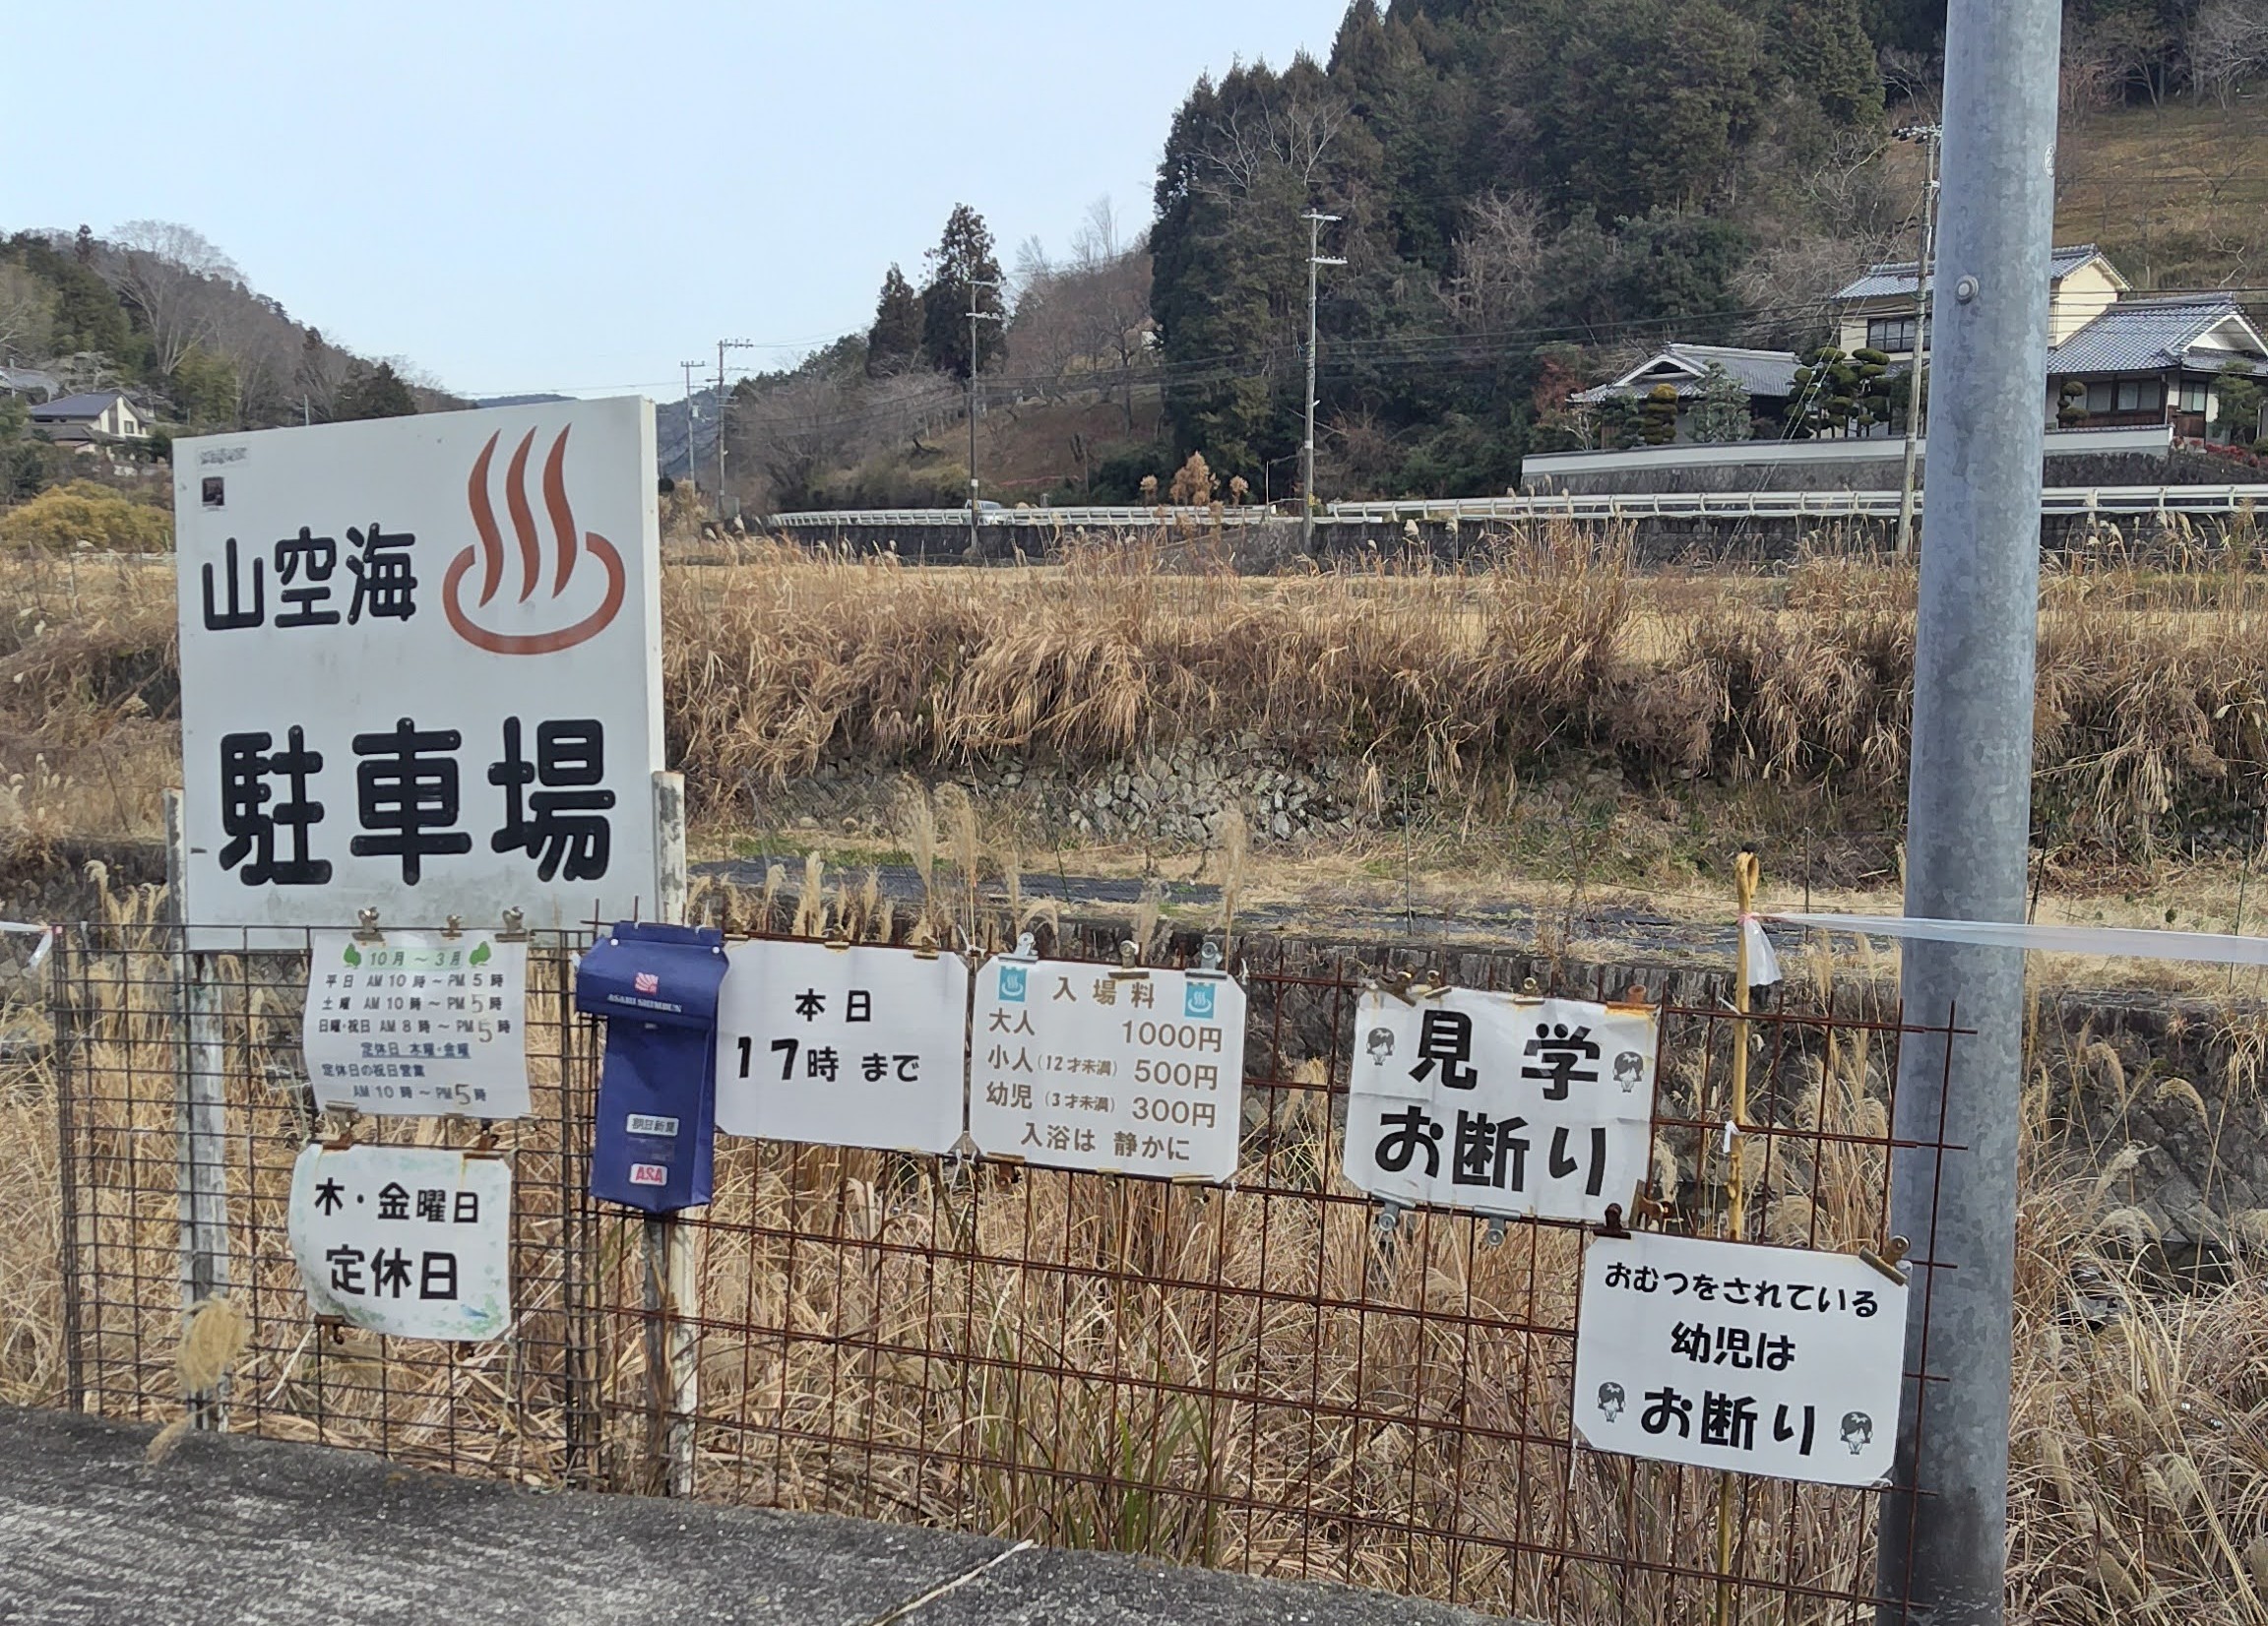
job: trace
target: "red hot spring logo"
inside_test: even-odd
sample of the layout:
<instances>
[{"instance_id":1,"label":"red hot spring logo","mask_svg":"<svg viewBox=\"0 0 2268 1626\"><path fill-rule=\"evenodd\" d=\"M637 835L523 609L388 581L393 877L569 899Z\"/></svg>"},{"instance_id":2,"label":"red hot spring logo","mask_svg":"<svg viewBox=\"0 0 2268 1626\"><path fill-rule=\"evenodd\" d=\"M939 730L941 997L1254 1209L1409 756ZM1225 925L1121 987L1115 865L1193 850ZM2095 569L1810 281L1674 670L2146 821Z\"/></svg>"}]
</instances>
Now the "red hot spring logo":
<instances>
[{"instance_id":1,"label":"red hot spring logo","mask_svg":"<svg viewBox=\"0 0 2268 1626\"><path fill-rule=\"evenodd\" d=\"M597 607L577 621L545 630L503 632L476 621L474 612L487 609L503 585L508 560L489 493L490 468L503 431L491 436L472 465L467 496L479 543L466 548L448 567L443 584L443 606L451 627L471 645L498 655L545 655L573 648L603 632L619 611L625 594L625 570L619 551L597 532L579 532L566 493L563 472L569 430L562 429L551 445L541 475L541 496L552 534L547 605L567 614L565 594L586 552L606 575L605 593ZM530 501L527 479L529 458L538 432L531 428L515 449L504 477L505 495L520 566L517 604L529 605L545 578L544 548ZM467 578L476 560L482 567L478 595L470 609L464 601Z\"/></svg>"}]
</instances>

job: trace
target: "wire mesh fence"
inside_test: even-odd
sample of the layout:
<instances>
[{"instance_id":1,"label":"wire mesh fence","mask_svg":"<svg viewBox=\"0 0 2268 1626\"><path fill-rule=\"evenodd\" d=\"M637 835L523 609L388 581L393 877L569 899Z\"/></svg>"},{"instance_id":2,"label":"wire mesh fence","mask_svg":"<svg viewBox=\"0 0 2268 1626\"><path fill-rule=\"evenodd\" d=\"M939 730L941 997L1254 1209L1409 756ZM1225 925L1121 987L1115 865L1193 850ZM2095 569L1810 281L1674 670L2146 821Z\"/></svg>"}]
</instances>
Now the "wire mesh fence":
<instances>
[{"instance_id":1,"label":"wire mesh fence","mask_svg":"<svg viewBox=\"0 0 2268 1626\"><path fill-rule=\"evenodd\" d=\"M251 1333L225 1393L228 1427L370 1449L408 1462L549 1484L651 1488L659 1440L689 1428L694 1491L702 1497L976 1531L1285 1577L1331 1579L1555 1621L1850 1620L1878 1601L1873 1538L1882 1494L1682 1468L1592 1451L1570 1427L1584 1226L1379 1206L1340 1173L1354 1006L1366 984L1421 966L1459 985L1649 1000L1661 1013L1649 1224L1708 1236L1729 1234L1729 1078L1742 1019L1685 981L1559 972L1508 957L1248 945L1238 969L1249 1003L1239 1168L1230 1187L732 1138L720 1141L714 1202L675 1220L693 1259L697 1298L664 1310L647 1279L641 1219L587 1197L599 1032L568 1000L576 935L538 935L530 953L532 1115L492 1127L452 1119L360 1119L358 1141L501 1150L515 1167L514 1324L510 1337L475 1346L385 1338L311 1320L284 1231L292 1160L341 1126L317 1115L298 1053L306 950L186 955L175 927L119 923L67 928L53 959L71 1400L88 1410L154 1420L178 1414L186 1155L201 1148L219 1160L227 1203L226 1284ZM1885 1239L1898 1048L1922 1032L1815 990L1746 1019L1750 1087L1741 1179L1749 1240L1850 1250ZM673 1312L696 1338L698 1400L674 1409L647 1335ZM204 1068L225 1103L217 1136L188 1134L186 1070ZM207 998L218 1042L185 1054L174 1038L189 1000Z\"/></svg>"}]
</instances>

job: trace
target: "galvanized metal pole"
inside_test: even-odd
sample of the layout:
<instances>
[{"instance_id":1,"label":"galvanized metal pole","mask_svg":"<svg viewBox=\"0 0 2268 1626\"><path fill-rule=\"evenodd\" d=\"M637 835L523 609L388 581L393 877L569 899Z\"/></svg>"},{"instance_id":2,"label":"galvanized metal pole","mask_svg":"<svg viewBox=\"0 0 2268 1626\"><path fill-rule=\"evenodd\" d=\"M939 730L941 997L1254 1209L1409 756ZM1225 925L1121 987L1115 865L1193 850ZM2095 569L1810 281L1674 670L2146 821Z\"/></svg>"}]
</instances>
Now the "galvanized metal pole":
<instances>
[{"instance_id":1,"label":"galvanized metal pole","mask_svg":"<svg viewBox=\"0 0 2268 1626\"><path fill-rule=\"evenodd\" d=\"M2046 361L2060 32L2059 0L1950 0L1947 33L1941 223L1933 316L1930 480L1921 564L1905 904L1909 915L2020 922L2027 875ZM1891 1222L1913 1241L1920 1274L1907 1339L1908 1382L1893 1490L1880 1507L1879 1573L1886 1621L1974 1626L2003 1619L2017 1146L2024 988L2021 953L1917 942L1905 947L1901 984L1906 1022L1975 1031L1950 1039L1908 1036L1900 1049Z\"/></svg>"},{"instance_id":2,"label":"galvanized metal pole","mask_svg":"<svg viewBox=\"0 0 2268 1626\"><path fill-rule=\"evenodd\" d=\"M697 476L695 465L695 423L691 391L692 370L699 365L699 361L686 361L681 363L684 374L684 394L686 444L686 482L697 491Z\"/></svg>"},{"instance_id":3,"label":"galvanized metal pole","mask_svg":"<svg viewBox=\"0 0 2268 1626\"><path fill-rule=\"evenodd\" d=\"M979 302L979 289L999 286L995 281L977 278L978 264L973 260L968 269L970 303L968 312L970 347L967 399L969 456L969 558L973 561L979 557L979 480L977 470L977 441L979 322L1005 320L999 314L982 311Z\"/></svg>"},{"instance_id":4,"label":"galvanized metal pole","mask_svg":"<svg viewBox=\"0 0 2268 1626\"><path fill-rule=\"evenodd\" d=\"M969 504L969 559L974 563L979 556L979 482L977 470L976 396L977 382L977 289L973 266L971 270L970 306L968 313L970 347L966 409L968 427Z\"/></svg>"},{"instance_id":5,"label":"galvanized metal pole","mask_svg":"<svg viewBox=\"0 0 2268 1626\"><path fill-rule=\"evenodd\" d=\"M1313 553L1315 416L1317 403L1318 269L1325 265L1345 265L1345 260L1319 256L1319 228L1322 223L1337 221L1340 218L1309 211L1302 217L1310 225L1310 252L1308 258L1308 325L1305 363L1305 393L1301 490L1302 512L1301 540L1302 552Z\"/></svg>"},{"instance_id":6,"label":"galvanized metal pole","mask_svg":"<svg viewBox=\"0 0 2268 1626\"><path fill-rule=\"evenodd\" d=\"M681 1224L674 1214L650 1214L642 1220L642 1283L647 1317L646 1353L655 1406L653 1449L660 1462L661 1490L669 1496L690 1497L695 1489L694 1419L699 1407L699 1326L701 1307L698 1233ZM671 771L652 776L658 853L656 919L666 923L685 924L688 896L683 777Z\"/></svg>"}]
</instances>

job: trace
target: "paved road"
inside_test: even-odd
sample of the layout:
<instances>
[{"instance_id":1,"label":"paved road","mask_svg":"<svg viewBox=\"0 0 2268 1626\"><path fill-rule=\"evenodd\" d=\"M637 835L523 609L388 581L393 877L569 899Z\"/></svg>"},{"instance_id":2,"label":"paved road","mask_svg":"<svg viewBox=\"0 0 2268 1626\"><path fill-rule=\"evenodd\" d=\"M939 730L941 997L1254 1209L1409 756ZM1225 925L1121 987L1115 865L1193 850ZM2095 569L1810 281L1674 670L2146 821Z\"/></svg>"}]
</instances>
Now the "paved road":
<instances>
[{"instance_id":1,"label":"paved road","mask_svg":"<svg viewBox=\"0 0 2268 1626\"><path fill-rule=\"evenodd\" d=\"M415 1626L1105 1626L1162 1620L1191 1626L1308 1622L1318 1626L1480 1626L1478 1615L1341 1588L1268 1583L1104 1555L1014 1548L1002 1541L854 1521L579 1493L546 1493L405 1470L357 1454L250 1439L192 1437L161 1465L144 1464L149 1432L63 1413L0 1408L0 1622L144 1626L324 1626L385 1622Z\"/></svg>"}]
</instances>

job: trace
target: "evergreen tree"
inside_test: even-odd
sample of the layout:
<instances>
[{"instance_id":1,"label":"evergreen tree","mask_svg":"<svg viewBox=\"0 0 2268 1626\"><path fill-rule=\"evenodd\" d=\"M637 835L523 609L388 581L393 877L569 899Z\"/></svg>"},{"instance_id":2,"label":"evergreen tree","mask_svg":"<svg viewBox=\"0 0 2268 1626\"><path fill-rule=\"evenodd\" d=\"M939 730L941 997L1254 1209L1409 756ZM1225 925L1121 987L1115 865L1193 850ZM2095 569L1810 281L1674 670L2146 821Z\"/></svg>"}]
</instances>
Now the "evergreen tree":
<instances>
[{"instance_id":1,"label":"evergreen tree","mask_svg":"<svg viewBox=\"0 0 2268 1626\"><path fill-rule=\"evenodd\" d=\"M1700 443L1729 443L1748 440L1753 433L1752 399L1750 392L1718 363L1712 362L1705 369L1690 421L1691 438Z\"/></svg>"},{"instance_id":2,"label":"evergreen tree","mask_svg":"<svg viewBox=\"0 0 2268 1626\"><path fill-rule=\"evenodd\" d=\"M1667 382L1653 386L1640 405L1642 419L1642 437L1646 444L1656 446L1669 445L1675 439L1679 403L1675 387Z\"/></svg>"},{"instance_id":3,"label":"evergreen tree","mask_svg":"<svg viewBox=\"0 0 2268 1626\"><path fill-rule=\"evenodd\" d=\"M973 368L979 373L998 357L1005 344L1005 311L1001 293L1002 276L991 235L982 218L967 205L955 206L936 248L926 255L927 277L919 297L921 320L920 356L927 366L967 381ZM975 293L975 309L992 319L975 322L976 353L971 357L971 292Z\"/></svg>"},{"instance_id":4,"label":"evergreen tree","mask_svg":"<svg viewBox=\"0 0 2268 1626\"><path fill-rule=\"evenodd\" d=\"M410 385L398 375L389 362L380 361L374 367L357 363L340 390L333 414L335 420L347 421L415 414L417 406Z\"/></svg>"},{"instance_id":5,"label":"evergreen tree","mask_svg":"<svg viewBox=\"0 0 2268 1626\"><path fill-rule=\"evenodd\" d=\"M865 369L870 376L881 377L903 372L919 362L923 338L923 311L920 298L896 263L887 272L878 299L875 318L867 337Z\"/></svg>"}]
</instances>

